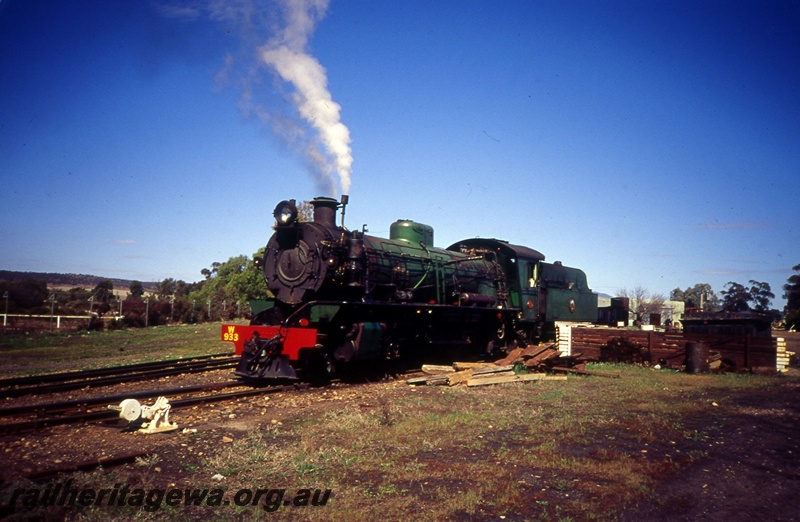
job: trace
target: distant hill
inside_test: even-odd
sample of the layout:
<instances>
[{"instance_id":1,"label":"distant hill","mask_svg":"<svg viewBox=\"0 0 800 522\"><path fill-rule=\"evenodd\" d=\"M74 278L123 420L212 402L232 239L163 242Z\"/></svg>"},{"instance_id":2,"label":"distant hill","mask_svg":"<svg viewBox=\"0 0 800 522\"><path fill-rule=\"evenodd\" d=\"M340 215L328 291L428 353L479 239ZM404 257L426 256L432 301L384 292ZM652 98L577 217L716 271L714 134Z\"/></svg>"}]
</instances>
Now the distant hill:
<instances>
[{"instance_id":1,"label":"distant hill","mask_svg":"<svg viewBox=\"0 0 800 522\"><path fill-rule=\"evenodd\" d=\"M94 288L100 281L107 280L111 281L115 289L121 290L129 288L132 280L121 279L82 274L43 273L37 272L25 272L0 270L0 280L11 281L20 281L30 279L46 282L49 286L57 286L89 288ZM156 282L141 282L145 290L151 290L155 288L157 284Z\"/></svg>"}]
</instances>

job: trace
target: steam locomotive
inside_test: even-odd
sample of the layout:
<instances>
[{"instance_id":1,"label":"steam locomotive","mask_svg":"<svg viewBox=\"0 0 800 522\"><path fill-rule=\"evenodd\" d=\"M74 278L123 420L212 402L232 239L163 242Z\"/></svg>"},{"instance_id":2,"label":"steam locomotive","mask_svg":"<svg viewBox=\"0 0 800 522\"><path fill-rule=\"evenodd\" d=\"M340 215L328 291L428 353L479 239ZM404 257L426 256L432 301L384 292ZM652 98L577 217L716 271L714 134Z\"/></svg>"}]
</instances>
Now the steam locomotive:
<instances>
[{"instance_id":1,"label":"steam locomotive","mask_svg":"<svg viewBox=\"0 0 800 522\"><path fill-rule=\"evenodd\" d=\"M261 266L272 297L265 302L264 309L255 314L250 325L222 325L222 340L233 342L241 358L236 373L247 379L299 379L325 383L333 374L393 361L450 360L472 354L498 354L553 334L554 321L596 321L598 316L597 297L589 288L583 271L557 263L545 263L545 256L536 250L495 239L474 238L460 241L445 249L433 247L433 228L407 219L392 223L388 240L343 227L347 195L340 201L325 197L313 199L313 221L300 220L295 200L281 201L274 210L275 230L266 246L264 257L254 261ZM337 210L342 209L342 225L336 226Z\"/></svg>"}]
</instances>

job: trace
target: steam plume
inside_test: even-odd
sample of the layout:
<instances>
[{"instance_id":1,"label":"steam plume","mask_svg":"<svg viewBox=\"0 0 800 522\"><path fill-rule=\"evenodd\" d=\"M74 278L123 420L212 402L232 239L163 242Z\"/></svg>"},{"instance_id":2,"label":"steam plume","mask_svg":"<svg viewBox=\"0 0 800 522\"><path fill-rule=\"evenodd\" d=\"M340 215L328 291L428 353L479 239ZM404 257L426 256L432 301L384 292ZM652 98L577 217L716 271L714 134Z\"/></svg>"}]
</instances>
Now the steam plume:
<instances>
[{"instance_id":1,"label":"steam plume","mask_svg":"<svg viewBox=\"0 0 800 522\"><path fill-rule=\"evenodd\" d=\"M352 162L349 130L340 120L341 107L333 101L327 86L326 70L308 51L308 40L319 21L325 16L329 0L188 0L152 0L158 12L166 18L192 22L205 18L224 25L240 35L243 50L239 58L232 54L227 54L223 68L216 75L216 87L220 89L233 83L241 88L240 108L247 115L254 115L271 127L275 134L286 141L287 145L300 153L309 161L316 174L317 189L334 197L338 189L349 194ZM291 85L290 99L300 118L285 115L279 107L260 101L264 96L258 68L251 67L252 49L257 49L259 64L268 66L284 81ZM282 16L277 17L274 8L277 2ZM265 31L272 36L263 44ZM281 20L278 27L274 26L277 19Z\"/></svg>"},{"instance_id":2,"label":"steam plume","mask_svg":"<svg viewBox=\"0 0 800 522\"><path fill-rule=\"evenodd\" d=\"M293 86L292 100L301 118L317 131L323 151L312 146L306 152L307 156L318 169L323 176L330 176L332 169L338 177L342 193L349 194L351 179L352 159L349 130L340 120L340 105L334 102L328 89L326 71L319 61L307 52L308 38L324 15L328 5L328 0L282 0L286 26L260 49L260 58L275 70L282 79Z\"/></svg>"}]
</instances>

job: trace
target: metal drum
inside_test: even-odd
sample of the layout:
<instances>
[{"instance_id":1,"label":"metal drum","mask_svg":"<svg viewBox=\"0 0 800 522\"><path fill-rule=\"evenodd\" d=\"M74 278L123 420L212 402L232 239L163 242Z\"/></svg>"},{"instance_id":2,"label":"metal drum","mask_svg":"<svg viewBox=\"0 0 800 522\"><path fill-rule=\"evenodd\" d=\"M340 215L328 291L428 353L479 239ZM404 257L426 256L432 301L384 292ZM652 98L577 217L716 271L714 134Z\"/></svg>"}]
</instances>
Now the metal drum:
<instances>
[{"instance_id":1,"label":"metal drum","mask_svg":"<svg viewBox=\"0 0 800 522\"><path fill-rule=\"evenodd\" d=\"M707 344L698 342L688 342L686 345L686 369L687 373L694 374L709 371L709 364L708 360L709 356L709 348Z\"/></svg>"}]
</instances>

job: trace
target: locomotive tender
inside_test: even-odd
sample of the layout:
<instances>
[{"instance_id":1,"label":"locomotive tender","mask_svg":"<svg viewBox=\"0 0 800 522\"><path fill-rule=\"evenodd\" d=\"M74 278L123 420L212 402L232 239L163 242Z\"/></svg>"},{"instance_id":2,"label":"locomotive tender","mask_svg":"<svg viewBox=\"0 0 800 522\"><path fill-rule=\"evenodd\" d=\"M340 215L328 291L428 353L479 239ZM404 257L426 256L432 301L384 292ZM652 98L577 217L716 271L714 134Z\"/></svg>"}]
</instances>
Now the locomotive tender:
<instances>
[{"instance_id":1,"label":"locomotive tender","mask_svg":"<svg viewBox=\"0 0 800 522\"><path fill-rule=\"evenodd\" d=\"M397 360L450 360L468 350L474 353L501 353L552 333L554 321L597 321L597 296L588 287L584 271L545 261L545 256L535 250L496 239L467 238L444 249L434 247L432 227L404 219L391 224L389 240L336 225L336 211L341 208L343 222L347 195L340 201L322 196L313 200L313 222L300 221L294 199L280 202L275 209L276 228L266 247L264 258L255 260L262 268L269 290L275 296L267 301L267 308L254 316L250 325L222 325L222 340L233 342L242 358L235 373L251 379L296 379L298 370L309 381L326 382L335 371L345 371L361 365L376 366L379 362Z\"/></svg>"}]
</instances>

